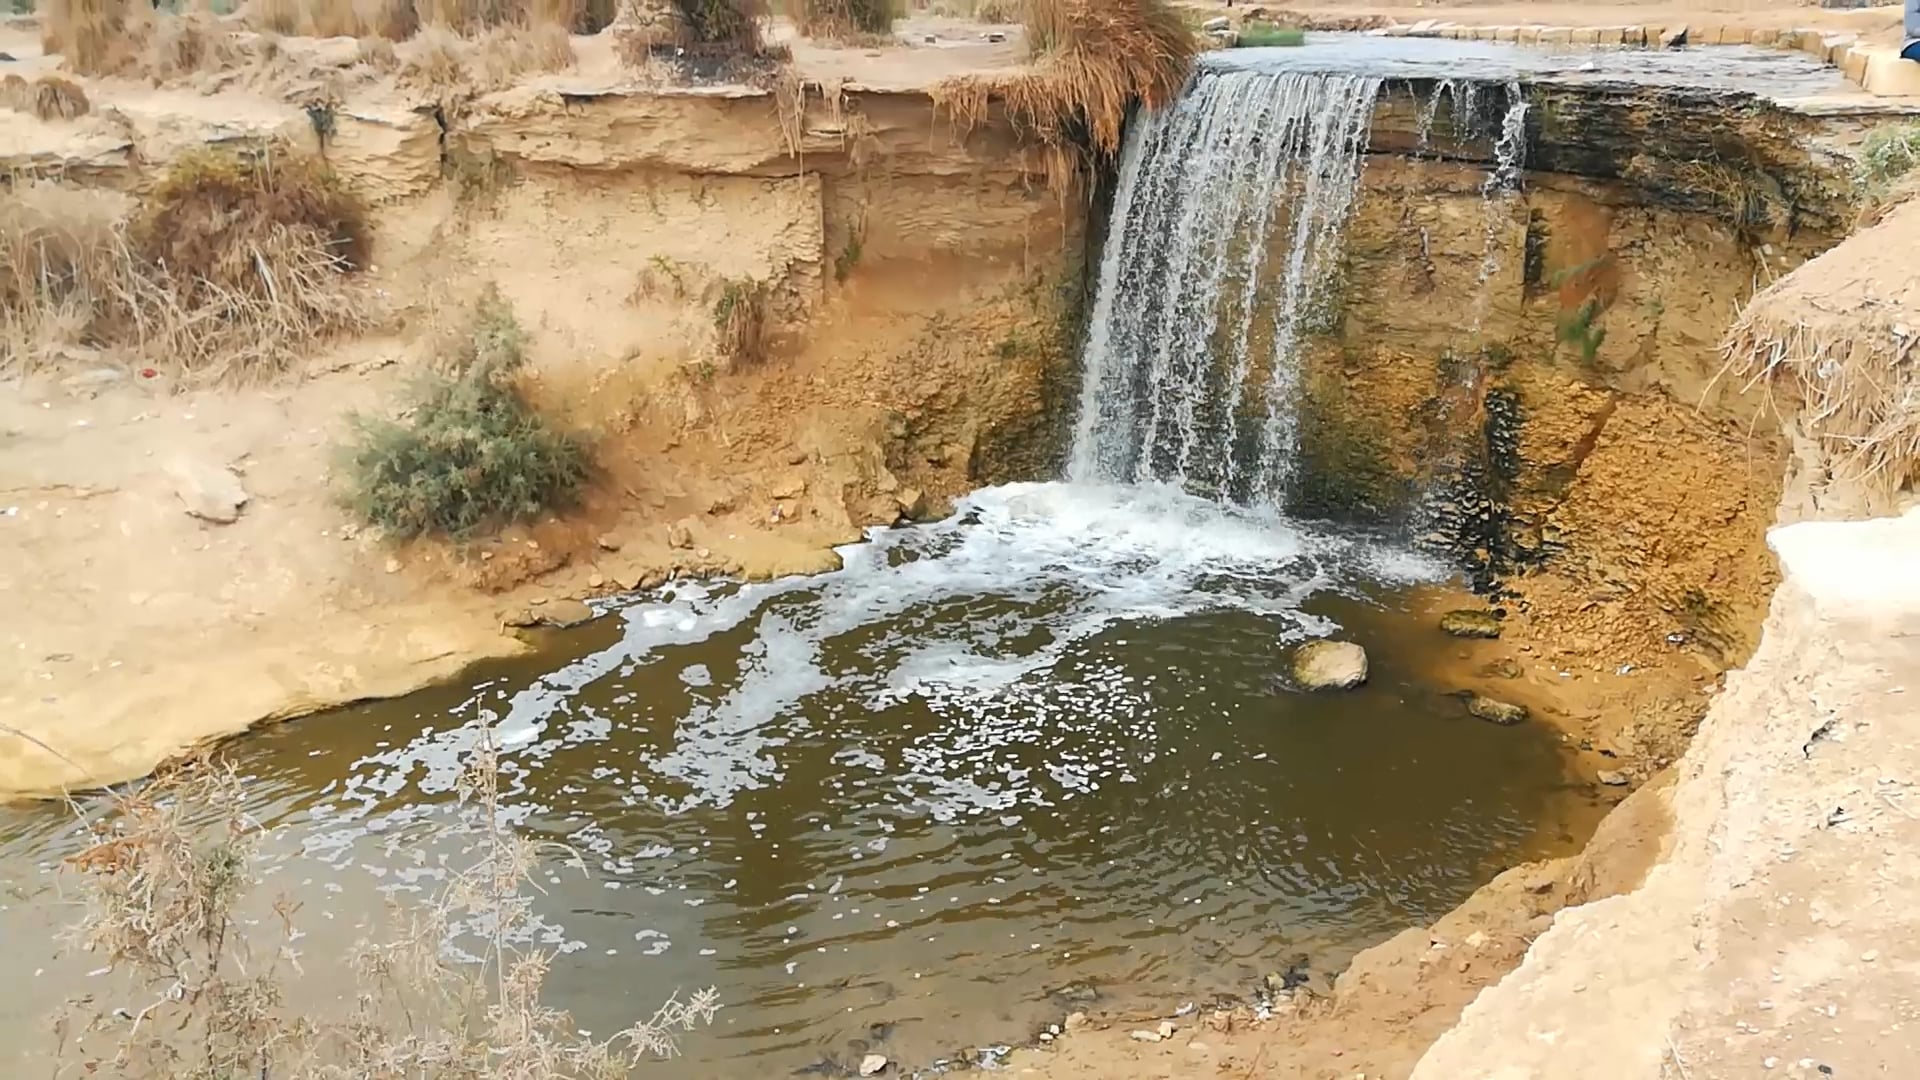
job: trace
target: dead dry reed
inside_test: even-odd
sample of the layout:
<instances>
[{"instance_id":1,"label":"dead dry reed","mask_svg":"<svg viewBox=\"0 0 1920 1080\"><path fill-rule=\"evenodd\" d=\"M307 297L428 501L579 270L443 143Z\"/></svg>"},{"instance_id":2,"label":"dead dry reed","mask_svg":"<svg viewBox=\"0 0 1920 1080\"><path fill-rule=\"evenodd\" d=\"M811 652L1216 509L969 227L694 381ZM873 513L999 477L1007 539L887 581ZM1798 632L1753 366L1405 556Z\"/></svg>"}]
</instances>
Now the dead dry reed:
<instances>
[{"instance_id":1,"label":"dead dry reed","mask_svg":"<svg viewBox=\"0 0 1920 1080\"><path fill-rule=\"evenodd\" d=\"M932 89L935 100L963 135L984 119L993 100L999 100L1016 134L1037 144L1044 154L1048 185L1060 191L1072 183L1087 156L1109 161L1119 152L1127 111L1135 105L1158 109L1171 104L1184 86L1198 47L1194 36L1176 10L1163 0L1028 0L1024 17L1033 58L1030 69L1005 75L960 76L941 81Z\"/></svg>"},{"instance_id":2,"label":"dead dry reed","mask_svg":"<svg viewBox=\"0 0 1920 1080\"><path fill-rule=\"evenodd\" d=\"M613 1080L627 1077L647 1059L673 1055L680 1035L711 1022L719 1007L712 989L670 998L654 1014L601 1041L580 1033L567 1014L543 1005L541 994L556 953L519 943L533 938L532 872L548 862L584 869L564 845L539 843L512 828L501 802L499 757L484 729L463 764L456 805L446 824L425 826L413 842L477 852L470 864L442 861L448 884L425 905L393 912L390 940L363 942L345 961L358 990L347 1017L307 1016L287 1006L288 991L303 971L295 947L299 905L284 897L263 905L256 856L267 831L246 810L244 782L230 766L202 761L176 767L131 790L108 796L103 811L83 818L90 845L66 861L84 911L72 937L108 967L102 991L68 1003L56 1021L57 1063L85 1074L144 1080L181 1077L288 1077L299 1080ZM341 962L314 955L307 965Z\"/></svg>"}]
</instances>

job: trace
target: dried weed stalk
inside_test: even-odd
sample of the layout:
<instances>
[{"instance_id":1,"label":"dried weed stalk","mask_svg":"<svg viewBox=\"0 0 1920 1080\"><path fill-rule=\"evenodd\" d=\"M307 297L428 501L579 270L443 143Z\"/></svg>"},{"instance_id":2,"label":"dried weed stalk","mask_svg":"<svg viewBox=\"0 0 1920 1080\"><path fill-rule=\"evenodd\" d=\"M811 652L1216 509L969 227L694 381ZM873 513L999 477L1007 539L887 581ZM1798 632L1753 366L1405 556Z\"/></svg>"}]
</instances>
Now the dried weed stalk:
<instances>
[{"instance_id":1,"label":"dried weed stalk","mask_svg":"<svg viewBox=\"0 0 1920 1080\"><path fill-rule=\"evenodd\" d=\"M1049 186L1062 193L1073 183L1086 156L1109 160L1118 155L1127 111L1136 104L1158 109L1172 103L1184 87L1198 44L1178 11L1165 0L1029 0L1025 10L1026 35L1035 60L1029 70L1007 75L953 77L935 85L932 96L963 135L985 117L990 99L999 98L1017 134L1040 145Z\"/></svg>"},{"instance_id":2,"label":"dried weed stalk","mask_svg":"<svg viewBox=\"0 0 1920 1080\"><path fill-rule=\"evenodd\" d=\"M363 944L348 961L359 988L352 1014L337 1021L297 1017L285 1005L287 981L298 969L291 945L296 904L280 901L277 939L269 947L252 940L236 908L258 883L251 864L262 829L245 814L242 783L230 767L199 763L115 798L108 815L90 827L95 844L67 862L78 875L87 908L75 935L126 980L132 999L117 1005L90 997L71 1002L57 1024L61 1064L132 1079L286 1077L313 1080L617 1080L650 1058L675 1054L678 1036L712 1020L719 1006L712 989L670 999L655 1014L601 1041L579 1033L566 1013L543 1006L540 997L554 954L521 946L533 918L530 875L547 848L515 832L501 812L498 753L485 736L462 770L463 821L479 839L478 861L455 874L437 901L403 916L404 929L391 944ZM455 926L485 927L485 946L471 963L448 959Z\"/></svg>"},{"instance_id":3,"label":"dried weed stalk","mask_svg":"<svg viewBox=\"0 0 1920 1080\"><path fill-rule=\"evenodd\" d=\"M114 1006L90 996L71 1002L56 1022L63 1059L86 1072L129 1077L197 1077L262 1076L292 1048L310 1035L305 1023L283 1010L283 978L297 964L291 948L293 905L279 904L280 938L268 945L250 939L235 911L253 884L249 869L260 828L244 814L242 784L230 767L189 768L117 797L113 814L89 827L93 844L67 863L83 876L85 913L73 933L79 945L127 978L128 999Z\"/></svg>"}]
</instances>

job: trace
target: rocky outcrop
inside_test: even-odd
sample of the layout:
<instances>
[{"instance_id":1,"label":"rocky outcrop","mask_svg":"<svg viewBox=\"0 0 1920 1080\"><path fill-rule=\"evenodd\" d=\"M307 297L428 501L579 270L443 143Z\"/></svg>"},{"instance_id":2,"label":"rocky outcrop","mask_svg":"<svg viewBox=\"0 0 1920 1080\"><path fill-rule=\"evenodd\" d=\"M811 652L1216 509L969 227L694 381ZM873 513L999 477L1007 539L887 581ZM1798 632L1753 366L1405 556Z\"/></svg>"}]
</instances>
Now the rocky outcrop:
<instances>
[{"instance_id":1,"label":"rocky outcrop","mask_svg":"<svg viewBox=\"0 0 1920 1080\"><path fill-rule=\"evenodd\" d=\"M1805 523L1776 530L1770 539L1786 570L1758 650L1744 669L1732 674L1681 763L1671 796L1672 832L1667 853L1637 890L1560 912L1514 973L1481 994L1420 1062L1413 1080L1487 1076L1510 1080L1645 1080L1674 1075L1897 1075L1920 1055L1920 1042L1887 1009L1908 987L1920 913L1908 900L1920 886L1920 752L1910 734L1910 690L1920 678L1920 577L1907 553L1920 543L1920 512L1898 518L1855 523Z\"/></svg>"}]
</instances>

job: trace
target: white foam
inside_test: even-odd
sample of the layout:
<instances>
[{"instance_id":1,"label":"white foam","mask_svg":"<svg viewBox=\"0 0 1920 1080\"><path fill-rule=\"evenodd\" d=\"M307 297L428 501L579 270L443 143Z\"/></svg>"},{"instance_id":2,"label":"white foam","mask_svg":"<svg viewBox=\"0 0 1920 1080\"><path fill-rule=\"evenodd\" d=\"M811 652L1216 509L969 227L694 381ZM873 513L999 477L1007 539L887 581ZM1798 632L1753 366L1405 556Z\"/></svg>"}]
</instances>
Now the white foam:
<instances>
[{"instance_id":1,"label":"white foam","mask_svg":"<svg viewBox=\"0 0 1920 1080\"><path fill-rule=\"evenodd\" d=\"M512 694L501 717L476 694L462 709L492 728L493 742L530 768L563 746L606 739L625 716L575 706L578 690L649 662L663 648L692 644L753 624L737 677L720 681L702 664L682 668L677 681L698 692L665 754L638 765L689 790L667 809L723 804L782 775L778 750L808 725L798 706L810 696L838 687L875 709L913 696L952 716L919 761L901 763L923 782L920 796L944 816L1010 808L1009 781L984 781L973 770L993 763L992 744L1028 740L1037 718L1061 722L1061 702L1102 703L1089 723L1123 723L1141 711L1145 690L1121 672L1083 671L1081 686L1052 679L1041 693L1032 678L1096 635L1118 625L1231 609L1276 617L1276 637L1326 634L1334 625L1299 610L1311 595L1375 580L1399 584L1441 576L1441 568L1400 548L1314 532L1274 514L1224 507L1171 487L1030 482L981 490L964 500L946 521L905 529L875 530L867 543L843 548L843 569L824 575L745 585L682 584L619 608L623 635L607 648L579 657ZM480 731L471 724L431 733L358 762L341 798L366 807L412 783L425 792L450 790L462 757L479 743ZM823 668L823 646L835 638L891 620L890 632L851 666ZM991 613L965 619L920 617L946 603L992 601ZM935 776L948 765L961 775Z\"/></svg>"}]
</instances>

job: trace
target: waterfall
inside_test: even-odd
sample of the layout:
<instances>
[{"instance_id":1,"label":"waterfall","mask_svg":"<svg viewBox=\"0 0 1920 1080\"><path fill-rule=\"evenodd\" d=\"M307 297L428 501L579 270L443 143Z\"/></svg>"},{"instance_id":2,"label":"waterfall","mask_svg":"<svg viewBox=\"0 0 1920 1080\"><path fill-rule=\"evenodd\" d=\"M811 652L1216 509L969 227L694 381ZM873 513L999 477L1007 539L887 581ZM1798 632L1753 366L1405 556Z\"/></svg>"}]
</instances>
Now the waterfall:
<instances>
[{"instance_id":1,"label":"waterfall","mask_svg":"<svg viewBox=\"0 0 1920 1080\"><path fill-rule=\"evenodd\" d=\"M1084 376L1068 474L1070 480L1113 483L1168 482L1214 499L1277 503L1289 482L1296 447L1297 349L1338 270L1344 228L1355 199L1380 78L1362 75L1221 70L1203 72L1175 106L1137 119L1128 134L1084 354Z\"/></svg>"},{"instance_id":2,"label":"waterfall","mask_svg":"<svg viewBox=\"0 0 1920 1080\"><path fill-rule=\"evenodd\" d=\"M1484 221L1483 257L1478 277L1471 331L1477 335L1484 320L1488 299L1488 284L1499 270L1502 233L1508 221L1510 200L1519 190L1525 159L1526 135L1525 120L1528 107L1521 85L1511 81L1506 87L1507 105L1493 148L1493 162L1481 187Z\"/></svg>"}]
</instances>

